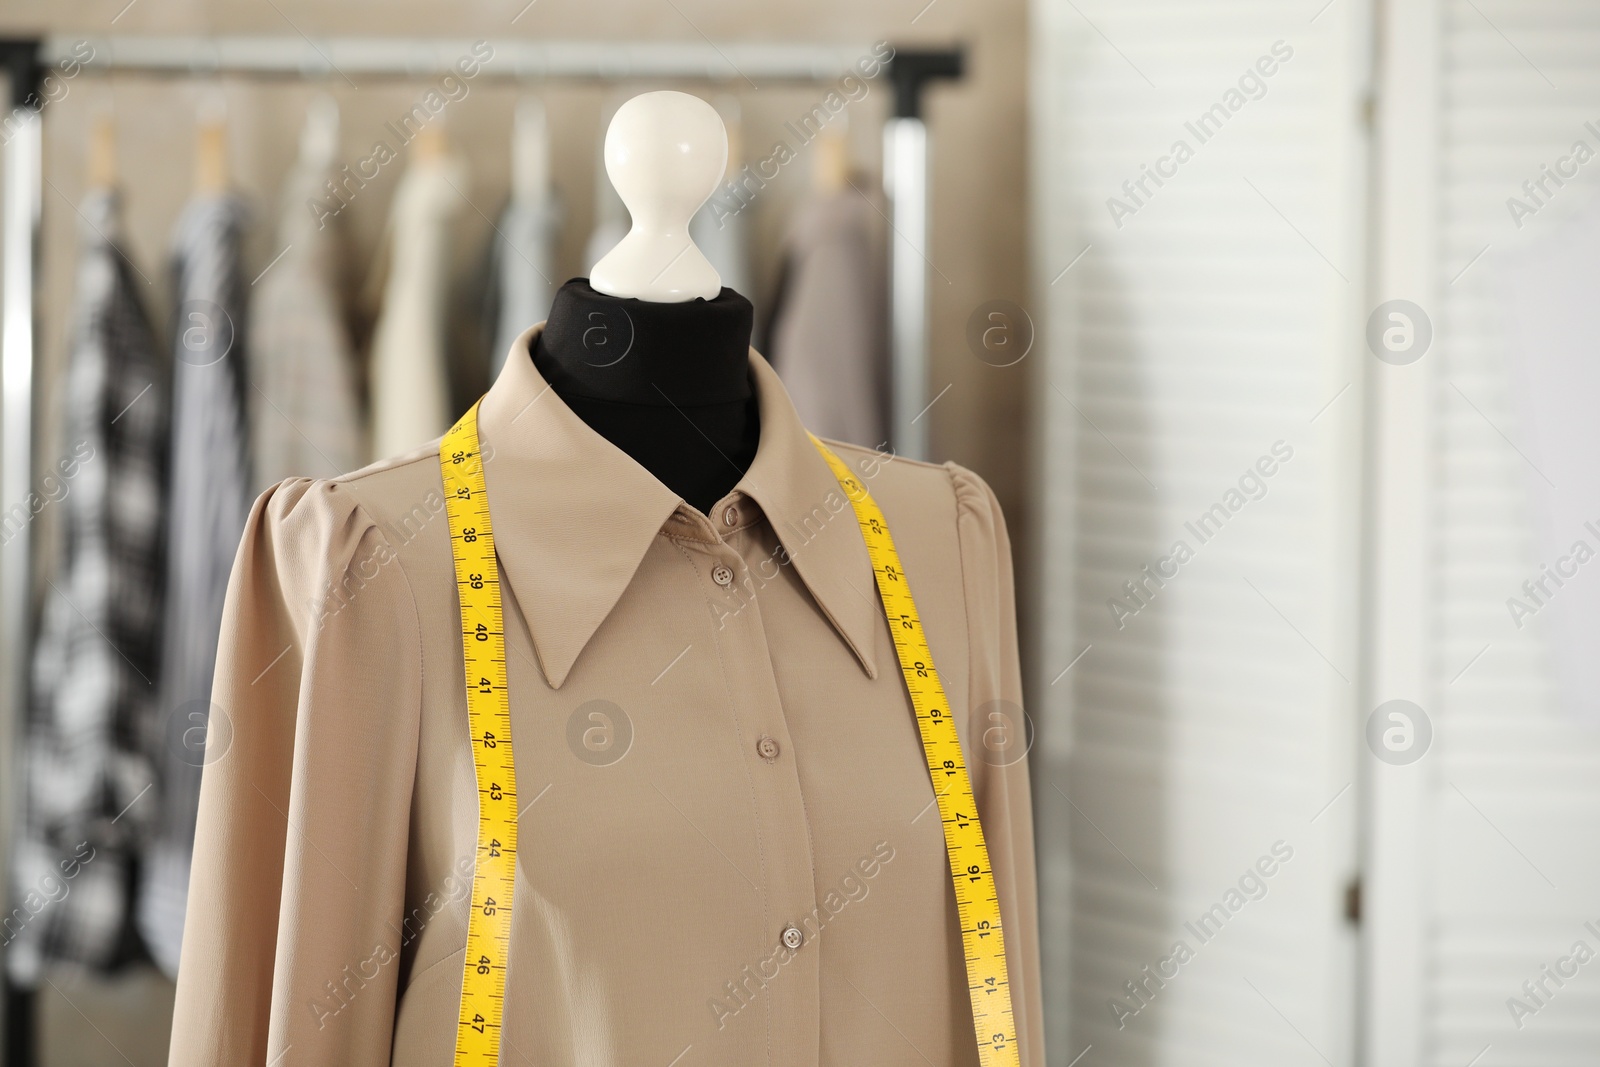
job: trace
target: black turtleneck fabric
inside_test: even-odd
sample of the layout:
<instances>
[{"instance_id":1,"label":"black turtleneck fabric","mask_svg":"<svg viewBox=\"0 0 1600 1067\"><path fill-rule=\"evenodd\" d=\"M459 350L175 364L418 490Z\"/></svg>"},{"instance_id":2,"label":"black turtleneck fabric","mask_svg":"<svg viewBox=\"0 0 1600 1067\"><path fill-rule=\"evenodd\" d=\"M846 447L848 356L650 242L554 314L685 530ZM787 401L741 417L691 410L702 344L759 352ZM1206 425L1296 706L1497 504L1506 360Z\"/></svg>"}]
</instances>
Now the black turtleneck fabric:
<instances>
[{"instance_id":1,"label":"black turtleneck fabric","mask_svg":"<svg viewBox=\"0 0 1600 1067\"><path fill-rule=\"evenodd\" d=\"M593 429L637 461L692 506L705 513L740 480L755 457L759 436L759 414L747 367L754 309L746 298L726 287L713 300L661 303L609 296L595 291L584 278L576 278L557 291L546 326L531 351L535 366L564 402Z\"/></svg>"}]
</instances>

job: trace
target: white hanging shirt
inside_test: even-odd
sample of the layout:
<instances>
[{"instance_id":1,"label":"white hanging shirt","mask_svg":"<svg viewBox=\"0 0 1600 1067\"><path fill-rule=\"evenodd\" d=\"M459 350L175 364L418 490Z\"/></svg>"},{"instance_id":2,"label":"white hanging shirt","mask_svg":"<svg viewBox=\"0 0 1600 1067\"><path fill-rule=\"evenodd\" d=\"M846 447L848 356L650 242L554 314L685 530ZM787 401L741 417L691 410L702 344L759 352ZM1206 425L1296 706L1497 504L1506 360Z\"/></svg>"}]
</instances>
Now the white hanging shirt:
<instances>
[{"instance_id":1,"label":"white hanging shirt","mask_svg":"<svg viewBox=\"0 0 1600 1067\"><path fill-rule=\"evenodd\" d=\"M401 180L390 218L391 260L371 353L371 375L373 430L372 453L381 458L402 452L444 432L452 422L446 361L446 333L450 260L450 225L462 206L466 169L457 159L416 159Z\"/></svg>"}]
</instances>

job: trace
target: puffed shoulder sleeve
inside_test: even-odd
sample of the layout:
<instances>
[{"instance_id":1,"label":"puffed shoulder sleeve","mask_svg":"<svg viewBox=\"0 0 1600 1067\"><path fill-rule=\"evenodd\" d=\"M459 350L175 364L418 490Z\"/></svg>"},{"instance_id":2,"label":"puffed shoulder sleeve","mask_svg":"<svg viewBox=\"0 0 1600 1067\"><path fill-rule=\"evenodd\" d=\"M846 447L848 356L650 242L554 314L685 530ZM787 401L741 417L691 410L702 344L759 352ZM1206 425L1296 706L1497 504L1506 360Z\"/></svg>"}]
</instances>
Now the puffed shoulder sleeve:
<instances>
[{"instance_id":1,"label":"puffed shoulder sleeve","mask_svg":"<svg viewBox=\"0 0 1600 1067\"><path fill-rule=\"evenodd\" d=\"M976 758L969 758L975 794L999 894L1009 976L1022 1067L1045 1067L1036 877L1028 755L1031 737L1023 711L1012 559L1004 517L992 490L978 475L958 465L948 464L956 494L961 557L970 641L969 735Z\"/></svg>"},{"instance_id":2,"label":"puffed shoulder sleeve","mask_svg":"<svg viewBox=\"0 0 1600 1067\"><path fill-rule=\"evenodd\" d=\"M389 1064L421 694L420 629L415 604L399 560L376 526L339 482L287 480L256 500L229 581L215 674L169 1063L173 1067L291 1063L305 1067L378 1067Z\"/></svg>"}]
</instances>

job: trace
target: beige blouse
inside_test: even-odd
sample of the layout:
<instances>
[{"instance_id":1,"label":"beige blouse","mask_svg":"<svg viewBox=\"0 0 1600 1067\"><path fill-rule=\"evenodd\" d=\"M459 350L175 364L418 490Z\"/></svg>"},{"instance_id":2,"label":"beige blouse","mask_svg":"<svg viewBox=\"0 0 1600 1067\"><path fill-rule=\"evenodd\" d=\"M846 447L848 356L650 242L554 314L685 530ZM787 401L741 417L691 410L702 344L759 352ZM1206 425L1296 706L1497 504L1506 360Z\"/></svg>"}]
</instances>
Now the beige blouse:
<instances>
[{"instance_id":1,"label":"beige blouse","mask_svg":"<svg viewBox=\"0 0 1600 1067\"><path fill-rule=\"evenodd\" d=\"M962 949L941 827L910 703L854 514L767 362L750 354L762 425L752 468L709 515L700 514L579 419L546 385L526 353L533 330L519 340L480 409L489 499L502 571L511 711L522 816L501 1064L619 1066L977 1064ZM445 1066L454 1050L477 815L452 559L435 443L339 479L286 481L257 500L236 562L224 620L175 1013L171 1065ZM1009 544L992 491L972 472L833 444L863 478L889 520L962 736L1000 896L1023 1067L1043 1067L1034 856ZM804 936L797 952L780 947L791 925Z\"/></svg>"}]
</instances>

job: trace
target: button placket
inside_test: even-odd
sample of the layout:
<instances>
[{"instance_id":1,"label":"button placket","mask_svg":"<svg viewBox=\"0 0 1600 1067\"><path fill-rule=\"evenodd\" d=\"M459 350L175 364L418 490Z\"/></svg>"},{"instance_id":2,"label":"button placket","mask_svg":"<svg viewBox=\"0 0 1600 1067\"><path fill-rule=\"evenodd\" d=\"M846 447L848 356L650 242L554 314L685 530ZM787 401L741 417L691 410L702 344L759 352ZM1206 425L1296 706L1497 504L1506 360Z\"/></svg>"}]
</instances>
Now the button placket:
<instances>
[{"instance_id":1,"label":"button placket","mask_svg":"<svg viewBox=\"0 0 1600 1067\"><path fill-rule=\"evenodd\" d=\"M715 639L727 653L721 657L730 683L730 721L746 760L753 756L764 762L747 780L762 845L762 889L778 929L769 928L770 945L794 957L784 965L786 977L764 991L772 1029L799 1058L784 1057L783 1063L815 1062L819 1011L819 964L814 952L800 950L808 937L800 922L819 908L810 829L795 760L782 757L791 740L784 721L784 709L774 668L762 598L751 584L750 555L766 550L760 524L753 535L730 536L755 515L737 507L733 526L726 525L728 511L736 506L726 504L712 510L701 528L720 543L701 542L690 549L710 557L699 564L718 589L712 600L727 600L723 607L738 606L737 612L719 611Z\"/></svg>"}]
</instances>

